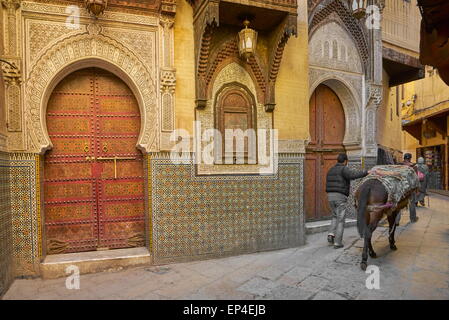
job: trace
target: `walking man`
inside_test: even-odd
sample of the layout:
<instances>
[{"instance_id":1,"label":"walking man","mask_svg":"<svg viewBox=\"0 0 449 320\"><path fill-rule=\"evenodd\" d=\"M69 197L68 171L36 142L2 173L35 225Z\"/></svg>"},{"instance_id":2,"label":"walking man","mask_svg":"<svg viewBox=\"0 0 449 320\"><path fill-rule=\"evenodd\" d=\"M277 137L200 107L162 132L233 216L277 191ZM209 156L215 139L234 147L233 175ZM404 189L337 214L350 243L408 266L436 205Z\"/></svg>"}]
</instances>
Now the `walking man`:
<instances>
[{"instance_id":1,"label":"walking man","mask_svg":"<svg viewBox=\"0 0 449 320\"><path fill-rule=\"evenodd\" d=\"M339 154L337 160L337 164L328 171L326 183L326 190L330 207L332 211L332 220L330 229L327 237L329 243L334 245L335 249L341 248L345 245L342 243L345 222L346 206L350 190L350 184L351 180L362 178L368 175L367 170L360 171L352 169L347 166L348 158L346 154Z\"/></svg>"},{"instance_id":2,"label":"walking man","mask_svg":"<svg viewBox=\"0 0 449 320\"><path fill-rule=\"evenodd\" d=\"M414 191L411 196L409 202L409 206L410 220L413 224L414 223L418 221L418 217L416 215L416 202L417 202L416 198L416 194ZM400 164L405 165L406 165L412 168L416 171L417 171L416 165L415 164L411 162L412 158L412 156L409 152L404 155L404 161Z\"/></svg>"},{"instance_id":3,"label":"walking man","mask_svg":"<svg viewBox=\"0 0 449 320\"><path fill-rule=\"evenodd\" d=\"M415 202L417 207L418 202L423 206L425 206L425 202L424 200L427 193L427 189L429 173L429 168L425 163L425 159L421 156L418 160L417 169L420 174L418 176L420 181L420 185L417 196L416 202Z\"/></svg>"}]
</instances>

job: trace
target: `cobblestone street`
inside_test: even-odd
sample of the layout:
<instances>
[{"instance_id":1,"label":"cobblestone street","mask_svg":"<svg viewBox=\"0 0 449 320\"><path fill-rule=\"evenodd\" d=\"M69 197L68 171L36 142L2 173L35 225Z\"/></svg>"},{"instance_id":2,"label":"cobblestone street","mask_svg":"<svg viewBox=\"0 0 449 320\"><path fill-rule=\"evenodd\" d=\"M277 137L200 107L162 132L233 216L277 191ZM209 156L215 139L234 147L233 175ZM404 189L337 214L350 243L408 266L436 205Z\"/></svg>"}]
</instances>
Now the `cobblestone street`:
<instances>
[{"instance_id":1,"label":"cobblestone street","mask_svg":"<svg viewBox=\"0 0 449 320\"><path fill-rule=\"evenodd\" d=\"M325 232L308 236L308 244L304 247L197 262L116 270L97 274L81 275L81 290L68 290L65 286L65 279L47 280L36 279L28 280L16 280L3 299L449 299L449 216L448 212L449 198L433 194L430 201L430 208L418 208L419 221L415 224L409 224L408 214L404 211L396 236L398 249L395 253L389 249L386 226L379 227L373 237L374 248L377 252L378 258L369 260L369 264L377 265L380 269L380 290L368 290L364 284L368 275L359 268L362 243L354 227L345 230L345 249L336 250L327 245Z\"/></svg>"}]
</instances>

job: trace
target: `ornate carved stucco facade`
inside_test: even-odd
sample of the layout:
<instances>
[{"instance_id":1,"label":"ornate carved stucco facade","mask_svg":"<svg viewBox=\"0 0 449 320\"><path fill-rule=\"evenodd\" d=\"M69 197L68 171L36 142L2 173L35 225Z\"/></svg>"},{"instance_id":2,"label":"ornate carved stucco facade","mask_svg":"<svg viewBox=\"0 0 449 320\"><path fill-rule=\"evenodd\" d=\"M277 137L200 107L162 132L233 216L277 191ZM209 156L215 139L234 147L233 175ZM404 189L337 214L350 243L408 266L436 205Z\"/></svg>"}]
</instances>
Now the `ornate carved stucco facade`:
<instances>
[{"instance_id":1,"label":"ornate carved stucco facade","mask_svg":"<svg viewBox=\"0 0 449 320\"><path fill-rule=\"evenodd\" d=\"M39 269L45 253L43 222L45 212L41 190L44 154L53 147L46 126L46 107L53 89L64 77L77 70L94 67L109 71L125 82L132 91L139 105L142 121L137 146L145 155L169 148L164 137L173 131L175 120L175 93L176 77L174 65L173 27L176 5L174 1L152 1L142 4L144 8L122 5L123 1L110 1L110 5L103 15L97 18L85 10L84 1L30 1L6 0L1 2L1 33L2 85L2 122L0 136L2 199L1 233L3 250L1 256L2 272L0 294L13 277L39 274Z\"/></svg>"},{"instance_id":2,"label":"ornate carved stucco facade","mask_svg":"<svg viewBox=\"0 0 449 320\"><path fill-rule=\"evenodd\" d=\"M84 1L42 0L31 1L3 0L1 15L2 31L0 56L8 63L2 63L4 102L0 128L1 216L0 224L3 250L0 257L1 275L4 290L13 277L41 275L42 262L46 259L44 190L45 154L53 148L46 122L46 108L54 88L69 74L85 68L96 67L110 72L125 82L135 96L141 115L141 129L136 146L144 154L145 189L146 247L153 263L189 260L296 246L305 243L303 204L303 172L305 147L308 137L308 86L307 1L290 1L291 16L280 25L272 27L272 37L260 38L259 61L247 64L236 55L232 29L218 28L218 40L207 64L210 85L205 105L198 109L196 90L198 78L194 13L192 4L184 0L140 1L141 7L130 7L122 0L111 1L105 12L96 19L83 6ZM169 138L175 129L184 129L194 137L194 119L199 120L204 129L213 127L215 98L222 87L236 82L247 89L256 100L257 128L278 129L279 145L279 169L269 175L256 175L259 166L244 165L198 166L193 163L193 157L188 157L180 164L172 164L168 153L174 144ZM79 26L74 26L73 14L79 10ZM228 56L220 55L220 45L226 48ZM196 153L191 142L190 154Z\"/></svg>"},{"instance_id":3,"label":"ornate carved stucco facade","mask_svg":"<svg viewBox=\"0 0 449 320\"><path fill-rule=\"evenodd\" d=\"M344 110L346 122L345 130L344 145L351 162L359 165L363 162L368 166L376 164L377 148L376 133L378 109L382 104L383 87L382 78L382 41L381 28L366 28L365 19L359 20L353 17L346 1L334 0L315 1L309 0L309 46L310 68L309 72L310 82L309 93L312 94L319 84L325 84L335 92L341 101ZM383 1L373 1L381 11L384 5Z\"/></svg>"}]
</instances>

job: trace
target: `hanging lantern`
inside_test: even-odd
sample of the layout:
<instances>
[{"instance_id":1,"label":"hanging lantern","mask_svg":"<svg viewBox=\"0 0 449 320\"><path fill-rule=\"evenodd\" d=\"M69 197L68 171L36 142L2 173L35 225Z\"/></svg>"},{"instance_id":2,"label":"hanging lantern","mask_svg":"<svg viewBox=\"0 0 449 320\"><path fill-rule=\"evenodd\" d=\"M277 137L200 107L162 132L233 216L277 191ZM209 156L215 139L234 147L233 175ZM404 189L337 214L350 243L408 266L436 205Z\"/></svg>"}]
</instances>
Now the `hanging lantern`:
<instances>
[{"instance_id":1,"label":"hanging lantern","mask_svg":"<svg viewBox=\"0 0 449 320\"><path fill-rule=\"evenodd\" d=\"M257 32L254 30L248 27L250 23L249 20L245 19L243 23L245 27L245 28L240 31L238 35L239 37L239 52L241 56L247 60L252 56L254 55L256 49L257 41Z\"/></svg>"},{"instance_id":2,"label":"hanging lantern","mask_svg":"<svg viewBox=\"0 0 449 320\"><path fill-rule=\"evenodd\" d=\"M358 19L360 19L364 18L366 14L367 4L368 0L348 0L350 9L352 9L353 16Z\"/></svg>"},{"instance_id":3,"label":"hanging lantern","mask_svg":"<svg viewBox=\"0 0 449 320\"><path fill-rule=\"evenodd\" d=\"M88 11L96 16L101 15L99 14L103 13L107 6L108 0L85 0L86 7Z\"/></svg>"}]
</instances>

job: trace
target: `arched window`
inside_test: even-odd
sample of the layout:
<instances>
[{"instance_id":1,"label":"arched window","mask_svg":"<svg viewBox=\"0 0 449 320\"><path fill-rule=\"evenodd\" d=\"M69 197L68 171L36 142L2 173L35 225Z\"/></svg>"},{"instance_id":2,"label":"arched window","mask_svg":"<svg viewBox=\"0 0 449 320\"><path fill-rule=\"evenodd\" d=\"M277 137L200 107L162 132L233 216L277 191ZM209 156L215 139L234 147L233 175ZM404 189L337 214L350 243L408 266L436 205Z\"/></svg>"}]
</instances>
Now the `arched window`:
<instances>
[{"instance_id":1,"label":"arched window","mask_svg":"<svg viewBox=\"0 0 449 320\"><path fill-rule=\"evenodd\" d=\"M253 97L244 87L237 85L233 85L222 90L217 94L216 121L216 127L221 135L221 151L221 158L219 151L216 155L216 163L256 164L257 158L257 148L255 120L255 102Z\"/></svg>"}]
</instances>

